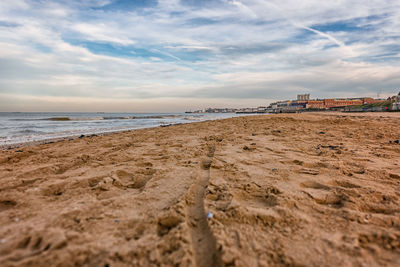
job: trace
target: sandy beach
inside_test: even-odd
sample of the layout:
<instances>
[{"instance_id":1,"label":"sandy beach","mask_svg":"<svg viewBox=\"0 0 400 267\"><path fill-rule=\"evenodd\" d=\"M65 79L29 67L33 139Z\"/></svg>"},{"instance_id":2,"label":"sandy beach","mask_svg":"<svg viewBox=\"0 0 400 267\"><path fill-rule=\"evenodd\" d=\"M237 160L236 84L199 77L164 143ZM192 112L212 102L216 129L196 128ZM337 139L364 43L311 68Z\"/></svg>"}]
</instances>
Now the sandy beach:
<instances>
[{"instance_id":1,"label":"sandy beach","mask_svg":"<svg viewBox=\"0 0 400 267\"><path fill-rule=\"evenodd\" d=\"M400 143L400 113L310 113L250 116L124 132L101 136L78 138L39 145L29 145L0 151L0 266L269 266L400 266Z\"/></svg>"}]
</instances>

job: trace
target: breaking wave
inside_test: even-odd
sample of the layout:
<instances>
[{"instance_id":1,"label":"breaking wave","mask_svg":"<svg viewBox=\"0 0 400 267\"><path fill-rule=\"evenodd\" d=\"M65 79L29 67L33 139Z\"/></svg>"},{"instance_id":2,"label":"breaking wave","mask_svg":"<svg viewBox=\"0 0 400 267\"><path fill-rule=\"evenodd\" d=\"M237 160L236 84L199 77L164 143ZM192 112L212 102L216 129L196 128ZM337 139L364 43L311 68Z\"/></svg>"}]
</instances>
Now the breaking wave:
<instances>
[{"instance_id":1,"label":"breaking wave","mask_svg":"<svg viewBox=\"0 0 400 267\"><path fill-rule=\"evenodd\" d=\"M183 116L181 115L151 115L147 116L113 116L105 117L101 116L91 117L56 117L28 119L13 119L16 121L35 121L39 120L52 121L86 121L107 120L130 120L151 119L160 119L177 118Z\"/></svg>"}]
</instances>

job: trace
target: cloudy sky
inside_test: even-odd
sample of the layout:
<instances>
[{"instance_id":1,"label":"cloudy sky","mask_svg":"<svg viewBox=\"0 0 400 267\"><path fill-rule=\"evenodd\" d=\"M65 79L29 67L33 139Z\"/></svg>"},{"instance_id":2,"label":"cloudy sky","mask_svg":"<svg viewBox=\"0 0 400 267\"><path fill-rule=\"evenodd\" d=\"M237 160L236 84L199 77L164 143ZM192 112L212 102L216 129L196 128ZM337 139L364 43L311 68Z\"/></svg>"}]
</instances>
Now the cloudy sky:
<instances>
[{"instance_id":1,"label":"cloudy sky","mask_svg":"<svg viewBox=\"0 0 400 267\"><path fill-rule=\"evenodd\" d=\"M396 94L400 87L400 0L334 0L330 1L312 0L222 0L73 0L65 1L35 0L0 1L0 111L115 111L138 112L180 111L208 107L238 107L266 105L274 100L295 98L298 93L309 92L313 97L329 97L386 96Z\"/></svg>"}]
</instances>

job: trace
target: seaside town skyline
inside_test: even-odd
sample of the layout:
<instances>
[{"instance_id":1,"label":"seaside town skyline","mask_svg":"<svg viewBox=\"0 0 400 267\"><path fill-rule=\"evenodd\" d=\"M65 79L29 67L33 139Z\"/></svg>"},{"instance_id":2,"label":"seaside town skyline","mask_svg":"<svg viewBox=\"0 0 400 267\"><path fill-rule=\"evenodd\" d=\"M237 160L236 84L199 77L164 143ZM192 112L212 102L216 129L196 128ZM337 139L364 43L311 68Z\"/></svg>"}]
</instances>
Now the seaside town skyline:
<instances>
[{"instance_id":1,"label":"seaside town skyline","mask_svg":"<svg viewBox=\"0 0 400 267\"><path fill-rule=\"evenodd\" d=\"M198 1L158 0L148 1L96 0L48 1L17 0L1 2L0 10L0 111L60 111L179 112L204 106L246 107L275 102L306 92L322 98L389 97L400 83L399 51L398 40L400 33L400 3L393 1L370 1L352 0L324 3L316 0L300 1L289 0L283 1L238 0Z\"/></svg>"},{"instance_id":2,"label":"seaside town skyline","mask_svg":"<svg viewBox=\"0 0 400 267\"><path fill-rule=\"evenodd\" d=\"M400 111L400 92L396 95L385 98L360 97L348 98L311 98L309 94L298 94L296 100L283 100L271 103L267 106L263 106L240 108L207 108L191 111L186 111L186 113L263 113L292 113L308 111L324 111L328 110L335 111L358 112L369 112Z\"/></svg>"}]
</instances>

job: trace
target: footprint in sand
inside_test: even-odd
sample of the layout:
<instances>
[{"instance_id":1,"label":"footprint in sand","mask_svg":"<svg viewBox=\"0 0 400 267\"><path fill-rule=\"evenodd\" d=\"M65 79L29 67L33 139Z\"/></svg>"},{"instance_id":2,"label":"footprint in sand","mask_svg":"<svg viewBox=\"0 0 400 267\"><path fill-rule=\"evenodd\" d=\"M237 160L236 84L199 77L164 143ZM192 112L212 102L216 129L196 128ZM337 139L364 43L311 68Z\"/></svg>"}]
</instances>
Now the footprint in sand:
<instances>
[{"instance_id":1,"label":"footprint in sand","mask_svg":"<svg viewBox=\"0 0 400 267\"><path fill-rule=\"evenodd\" d=\"M0 212L11 208L17 205L17 202L16 201L7 199L8 200L0 200Z\"/></svg>"},{"instance_id":2,"label":"footprint in sand","mask_svg":"<svg viewBox=\"0 0 400 267\"><path fill-rule=\"evenodd\" d=\"M114 184L115 186L120 187L127 188L142 189L152 177L152 175L157 171L154 169L150 168L146 168L146 169L139 171L133 172L133 173L123 170L118 170L113 177L115 179Z\"/></svg>"}]
</instances>

